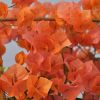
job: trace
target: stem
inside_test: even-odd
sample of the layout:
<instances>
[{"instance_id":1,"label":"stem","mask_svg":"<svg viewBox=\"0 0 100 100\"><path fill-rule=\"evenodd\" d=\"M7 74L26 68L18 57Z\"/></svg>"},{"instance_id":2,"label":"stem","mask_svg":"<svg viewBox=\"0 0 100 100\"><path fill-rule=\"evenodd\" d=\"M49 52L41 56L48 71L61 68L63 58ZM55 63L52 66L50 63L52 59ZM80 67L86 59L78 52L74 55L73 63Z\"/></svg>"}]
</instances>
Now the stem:
<instances>
[{"instance_id":1,"label":"stem","mask_svg":"<svg viewBox=\"0 0 100 100\"><path fill-rule=\"evenodd\" d=\"M47 21L55 21L55 19L53 18L43 18L39 17L41 18L36 18L32 21L44 21L42 20ZM0 18L0 22L6 22L13 21L17 21L17 18Z\"/></svg>"},{"instance_id":2,"label":"stem","mask_svg":"<svg viewBox=\"0 0 100 100\"><path fill-rule=\"evenodd\" d=\"M76 100L83 100L80 98L76 98Z\"/></svg>"},{"instance_id":3,"label":"stem","mask_svg":"<svg viewBox=\"0 0 100 100\"><path fill-rule=\"evenodd\" d=\"M55 18L48 18L42 17L44 18L40 17L38 18L36 18L32 21L44 21L42 20L47 21L55 21ZM15 21L17 21L17 18L0 18L0 22ZM96 20L94 19L91 21L96 22L98 22L96 23L100 22L100 20ZM11 7L15 6L16 5L12 5Z\"/></svg>"},{"instance_id":4,"label":"stem","mask_svg":"<svg viewBox=\"0 0 100 100\"><path fill-rule=\"evenodd\" d=\"M96 22L98 22L96 23L100 22L100 20L96 20L94 19L91 21Z\"/></svg>"}]
</instances>

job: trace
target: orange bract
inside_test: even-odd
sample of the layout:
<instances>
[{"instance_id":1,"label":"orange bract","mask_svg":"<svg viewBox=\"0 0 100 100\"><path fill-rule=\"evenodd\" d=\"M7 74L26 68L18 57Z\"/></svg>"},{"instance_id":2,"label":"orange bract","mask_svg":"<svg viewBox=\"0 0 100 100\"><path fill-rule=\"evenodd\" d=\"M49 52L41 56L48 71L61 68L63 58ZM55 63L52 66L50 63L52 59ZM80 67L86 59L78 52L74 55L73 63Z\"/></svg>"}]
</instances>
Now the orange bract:
<instances>
[{"instance_id":1,"label":"orange bract","mask_svg":"<svg viewBox=\"0 0 100 100\"><path fill-rule=\"evenodd\" d=\"M26 72L25 68L18 64L12 66L0 77L0 81L1 85L0 84L1 87L0 88L4 91L6 91L9 95L10 96L16 96L18 99L21 95L22 94L23 94L25 90L25 81L27 78L27 70Z\"/></svg>"},{"instance_id":2,"label":"orange bract","mask_svg":"<svg viewBox=\"0 0 100 100\"><path fill-rule=\"evenodd\" d=\"M3 64L3 60L1 56L0 58L0 66L4 65ZM2 71L1 70L1 72L2 72Z\"/></svg>"},{"instance_id":3,"label":"orange bract","mask_svg":"<svg viewBox=\"0 0 100 100\"><path fill-rule=\"evenodd\" d=\"M23 39L19 39L17 42L19 46L26 49L27 51L31 49L31 45L25 40Z\"/></svg>"},{"instance_id":4,"label":"orange bract","mask_svg":"<svg viewBox=\"0 0 100 100\"><path fill-rule=\"evenodd\" d=\"M21 65L24 64L26 56L23 51L19 52L15 57L16 63L21 64Z\"/></svg>"},{"instance_id":5,"label":"orange bract","mask_svg":"<svg viewBox=\"0 0 100 100\"><path fill-rule=\"evenodd\" d=\"M23 7L19 13L17 19L18 17L17 23L19 27L27 26L31 26L32 24L32 22L34 18L34 14L29 7L24 7L24 9Z\"/></svg>"},{"instance_id":6,"label":"orange bract","mask_svg":"<svg viewBox=\"0 0 100 100\"><path fill-rule=\"evenodd\" d=\"M100 20L100 9L98 8L96 8L92 10L92 13L93 19L98 20Z\"/></svg>"},{"instance_id":7,"label":"orange bract","mask_svg":"<svg viewBox=\"0 0 100 100\"><path fill-rule=\"evenodd\" d=\"M0 58L6 51L6 49L4 45L0 44Z\"/></svg>"},{"instance_id":8,"label":"orange bract","mask_svg":"<svg viewBox=\"0 0 100 100\"><path fill-rule=\"evenodd\" d=\"M82 4L84 9L88 9L89 10L90 9L91 10L93 19L95 19L100 20L100 1L98 0L81 0Z\"/></svg>"},{"instance_id":9,"label":"orange bract","mask_svg":"<svg viewBox=\"0 0 100 100\"><path fill-rule=\"evenodd\" d=\"M51 81L43 77L40 77L38 80L38 77L31 75L30 76L27 81L28 95L29 97L33 97L37 100L41 99L39 98L45 98L43 97L47 96L48 92L51 87L52 83ZM29 86L29 84L30 84L30 85Z\"/></svg>"},{"instance_id":10,"label":"orange bract","mask_svg":"<svg viewBox=\"0 0 100 100\"><path fill-rule=\"evenodd\" d=\"M98 96L100 93L100 76L97 76L94 80L92 87L93 92L95 92Z\"/></svg>"},{"instance_id":11,"label":"orange bract","mask_svg":"<svg viewBox=\"0 0 100 100\"><path fill-rule=\"evenodd\" d=\"M0 16L1 18L5 18L7 16L8 12L8 8L6 4L2 2L0 2Z\"/></svg>"},{"instance_id":12,"label":"orange bract","mask_svg":"<svg viewBox=\"0 0 100 100\"><path fill-rule=\"evenodd\" d=\"M42 4L38 2L37 3L36 1L35 6L32 7L32 12L34 12L36 18L37 17L44 17L47 13L47 9L44 8L46 7ZM41 10L40 11L40 9L41 9Z\"/></svg>"},{"instance_id":13,"label":"orange bract","mask_svg":"<svg viewBox=\"0 0 100 100\"><path fill-rule=\"evenodd\" d=\"M0 2L0 67L0 92L7 93L6 97L14 97L18 100L54 100L52 99L59 100L75 100L80 93L80 91L84 93L83 99L90 100L94 97L95 100L99 100L97 95L100 95L100 58L98 55L100 52L100 0L81 0L78 2L68 2L64 1L56 3L46 2L40 2L40 0L12 0L12 4L9 8L5 3ZM3 68L3 57L2 57L5 52L6 48L4 47L8 47L7 43L12 41L16 42L22 49L23 47L25 51L27 50L26 54L22 51L15 55L16 64L10 67L9 67L7 71Z\"/></svg>"},{"instance_id":14,"label":"orange bract","mask_svg":"<svg viewBox=\"0 0 100 100\"><path fill-rule=\"evenodd\" d=\"M6 49L4 45L0 44L0 66L4 65L3 64L3 61L2 56L6 51Z\"/></svg>"},{"instance_id":15,"label":"orange bract","mask_svg":"<svg viewBox=\"0 0 100 100\"><path fill-rule=\"evenodd\" d=\"M100 1L98 0L81 0L82 4L83 4L83 8L86 9L92 9L98 7L100 7Z\"/></svg>"},{"instance_id":16,"label":"orange bract","mask_svg":"<svg viewBox=\"0 0 100 100\"><path fill-rule=\"evenodd\" d=\"M38 0L12 0L12 3L16 4L18 7L23 7L27 6L36 1Z\"/></svg>"}]
</instances>

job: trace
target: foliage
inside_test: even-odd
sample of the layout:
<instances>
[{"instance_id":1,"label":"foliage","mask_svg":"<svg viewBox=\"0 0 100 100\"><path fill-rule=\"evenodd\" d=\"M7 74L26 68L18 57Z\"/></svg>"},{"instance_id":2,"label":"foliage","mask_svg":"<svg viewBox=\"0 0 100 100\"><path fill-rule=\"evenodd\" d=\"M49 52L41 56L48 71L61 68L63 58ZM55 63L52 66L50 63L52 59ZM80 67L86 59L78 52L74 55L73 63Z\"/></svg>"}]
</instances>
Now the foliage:
<instances>
[{"instance_id":1,"label":"foliage","mask_svg":"<svg viewBox=\"0 0 100 100\"><path fill-rule=\"evenodd\" d=\"M17 99L18 100L75 100L81 92L84 100L99 100L100 90L100 58L96 58L96 55L100 53L100 0L80 0L80 2L64 2L64 1L53 4L50 2L41 3L36 0L12 0L12 6L8 7L4 2L0 2L0 66L3 66L3 62L2 57L6 50L5 45L13 40L17 43L17 45L27 50L27 53L20 51L15 57L16 64L12 65L5 71L3 67L0 67L0 95L2 99L13 100Z\"/></svg>"}]
</instances>

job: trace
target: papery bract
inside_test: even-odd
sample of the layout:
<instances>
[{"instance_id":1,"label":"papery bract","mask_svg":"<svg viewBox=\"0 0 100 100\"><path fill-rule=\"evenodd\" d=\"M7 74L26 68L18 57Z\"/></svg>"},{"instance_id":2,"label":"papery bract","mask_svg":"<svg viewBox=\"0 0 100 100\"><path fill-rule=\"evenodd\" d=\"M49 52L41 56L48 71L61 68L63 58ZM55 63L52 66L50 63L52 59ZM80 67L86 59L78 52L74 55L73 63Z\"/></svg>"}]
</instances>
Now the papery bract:
<instances>
[{"instance_id":1,"label":"papery bract","mask_svg":"<svg viewBox=\"0 0 100 100\"><path fill-rule=\"evenodd\" d=\"M11 98L15 98L18 100L55 100L75 100L80 93L83 92L83 99L90 100L94 99L99 100L100 90L100 58L98 54L100 53L100 28L99 24L100 20L100 0L82 0L75 2L66 2L64 1L56 3L46 2L42 2L35 0L12 0L12 4L8 7L5 3L0 2L0 96L0 100L5 100L4 96ZM24 49L17 54L16 53L15 60L17 64L12 65L8 69L4 68L5 64L3 61L5 58L4 54L8 47L7 43L12 41L16 42L18 46Z\"/></svg>"},{"instance_id":2,"label":"papery bract","mask_svg":"<svg viewBox=\"0 0 100 100\"><path fill-rule=\"evenodd\" d=\"M19 13L17 18L18 18L17 22L19 27L24 26L30 26L31 25L34 18L34 13L32 13L31 9L28 7L24 7L26 8L22 8L22 9Z\"/></svg>"},{"instance_id":3,"label":"papery bract","mask_svg":"<svg viewBox=\"0 0 100 100\"><path fill-rule=\"evenodd\" d=\"M8 12L8 8L6 4L2 2L0 2L0 15L1 19L3 16L5 18L7 16Z\"/></svg>"},{"instance_id":4,"label":"papery bract","mask_svg":"<svg viewBox=\"0 0 100 100\"><path fill-rule=\"evenodd\" d=\"M21 96L22 95L24 95L25 87L25 82L27 78L27 72L25 68L18 64L11 66L8 70L8 71L3 74L0 78L0 83L1 85L0 86L2 90L7 92L9 95L10 96L16 96L17 98Z\"/></svg>"},{"instance_id":5,"label":"papery bract","mask_svg":"<svg viewBox=\"0 0 100 100\"><path fill-rule=\"evenodd\" d=\"M16 63L20 64L20 65L24 64L26 56L24 52L22 51L18 53L15 57Z\"/></svg>"}]
</instances>

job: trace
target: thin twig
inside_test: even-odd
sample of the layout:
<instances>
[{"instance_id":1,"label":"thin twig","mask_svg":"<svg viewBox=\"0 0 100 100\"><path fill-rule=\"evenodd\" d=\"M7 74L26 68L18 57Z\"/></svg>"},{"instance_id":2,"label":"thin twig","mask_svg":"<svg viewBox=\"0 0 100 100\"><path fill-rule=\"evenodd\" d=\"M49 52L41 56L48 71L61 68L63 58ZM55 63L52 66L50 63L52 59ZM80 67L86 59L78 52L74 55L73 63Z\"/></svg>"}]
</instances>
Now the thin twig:
<instances>
[{"instance_id":1,"label":"thin twig","mask_svg":"<svg viewBox=\"0 0 100 100\"><path fill-rule=\"evenodd\" d=\"M11 8L15 6L17 4L12 4L12 5L7 8Z\"/></svg>"}]
</instances>

